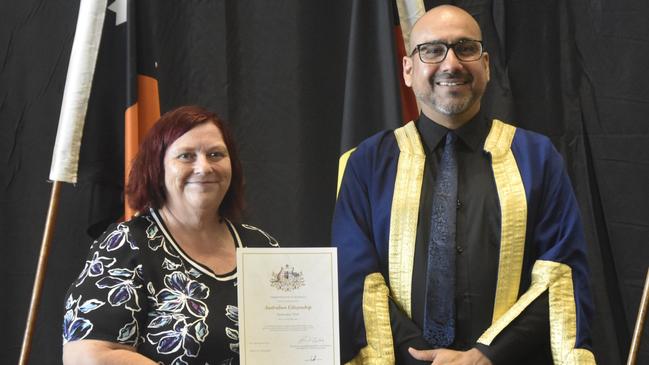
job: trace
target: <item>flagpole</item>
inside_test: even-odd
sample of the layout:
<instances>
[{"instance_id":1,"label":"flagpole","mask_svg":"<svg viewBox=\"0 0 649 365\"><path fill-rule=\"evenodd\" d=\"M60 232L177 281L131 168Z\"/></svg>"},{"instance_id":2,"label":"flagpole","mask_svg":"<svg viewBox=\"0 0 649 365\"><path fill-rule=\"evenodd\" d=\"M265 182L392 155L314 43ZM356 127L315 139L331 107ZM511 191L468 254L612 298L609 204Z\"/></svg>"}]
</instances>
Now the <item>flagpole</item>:
<instances>
[{"instance_id":1,"label":"flagpole","mask_svg":"<svg viewBox=\"0 0 649 365\"><path fill-rule=\"evenodd\" d=\"M645 281L642 297L639 308L638 313L628 358L627 365L635 365L638 351L643 330L645 320L647 316L647 312L649 309L649 270L648 268Z\"/></svg>"},{"instance_id":2,"label":"flagpole","mask_svg":"<svg viewBox=\"0 0 649 365\"><path fill-rule=\"evenodd\" d=\"M28 317L23 339L19 363L21 365L27 365L31 348L31 342L38 312L43 285L45 280L45 276L52 238L54 233L54 229L58 211L60 192L62 182L58 181L54 181L53 183L46 223L41 246L36 274L33 287Z\"/></svg>"},{"instance_id":3,"label":"flagpole","mask_svg":"<svg viewBox=\"0 0 649 365\"><path fill-rule=\"evenodd\" d=\"M64 182L76 183L80 148L85 118L102 32L106 10L107 0L80 0L78 19L70 56L53 154L49 178L53 183L52 190L31 299L19 361L19 365L27 365L30 353L33 334L38 312L58 209L61 186Z\"/></svg>"}]
</instances>

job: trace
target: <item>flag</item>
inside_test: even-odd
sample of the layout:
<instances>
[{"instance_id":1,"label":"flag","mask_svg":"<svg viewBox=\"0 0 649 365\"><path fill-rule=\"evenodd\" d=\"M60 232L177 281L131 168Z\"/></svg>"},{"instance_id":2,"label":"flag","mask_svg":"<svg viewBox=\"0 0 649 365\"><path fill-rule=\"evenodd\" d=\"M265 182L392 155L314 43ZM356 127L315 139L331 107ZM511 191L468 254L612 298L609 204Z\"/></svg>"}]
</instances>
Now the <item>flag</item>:
<instances>
[{"instance_id":1,"label":"flag","mask_svg":"<svg viewBox=\"0 0 649 365\"><path fill-rule=\"evenodd\" d=\"M146 47L146 35L152 29L148 27L148 18L142 17L140 28L136 27L136 11L135 0L117 0L109 8L118 14L127 13L123 15L118 15L118 18L125 21L125 41L127 66L126 71L126 103L124 115L124 186L126 186L132 161L138 152L140 143L148 131L160 116L160 106L158 86L155 69L157 64L153 59L151 50ZM128 219L135 213L124 198L124 219ZM137 29L141 29L141 34L137 34Z\"/></svg>"},{"instance_id":2,"label":"flag","mask_svg":"<svg viewBox=\"0 0 649 365\"><path fill-rule=\"evenodd\" d=\"M347 160L359 142L381 130L396 128L417 117L418 113L413 93L404 83L402 75L402 58L406 54L399 10L403 10L404 23L411 27L414 18L423 13L423 3L419 1L397 1L400 3L382 1L370 2L357 0L353 2L349 37L342 124L341 132L338 183L339 188Z\"/></svg>"},{"instance_id":3,"label":"flag","mask_svg":"<svg viewBox=\"0 0 649 365\"><path fill-rule=\"evenodd\" d=\"M80 166L80 173L84 181L93 182L95 192L87 229L89 236L96 237L103 232L108 225L116 221L129 219L135 212L128 207L123 191L127 180L131 161L137 152L139 143L150 126L158 119L160 112L154 53L147 41L152 33L147 5L133 0L108 0L105 6L105 22L97 64L95 79L92 86L84 137L88 142L82 146Z\"/></svg>"},{"instance_id":4,"label":"flag","mask_svg":"<svg viewBox=\"0 0 649 365\"><path fill-rule=\"evenodd\" d=\"M49 178L53 181L76 183L80 148L84 124L102 32L105 14L106 0L81 0L79 14L66 79L64 92Z\"/></svg>"}]
</instances>

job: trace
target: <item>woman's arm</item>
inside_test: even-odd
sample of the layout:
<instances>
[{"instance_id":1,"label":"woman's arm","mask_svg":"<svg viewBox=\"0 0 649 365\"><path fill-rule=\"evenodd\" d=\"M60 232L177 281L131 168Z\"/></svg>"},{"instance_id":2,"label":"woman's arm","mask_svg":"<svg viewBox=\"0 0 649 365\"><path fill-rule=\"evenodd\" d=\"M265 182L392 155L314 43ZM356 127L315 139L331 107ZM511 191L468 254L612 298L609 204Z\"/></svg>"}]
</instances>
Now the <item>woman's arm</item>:
<instances>
[{"instance_id":1,"label":"woman's arm","mask_svg":"<svg viewBox=\"0 0 649 365\"><path fill-rule=\"evenodd\" d=\"M126 365L130 364L145 365L157 365L157 363L136 352L134 347L107 341L93 340L79 340L66 343L63 347L63 361L64 365Z\"/></svg>"}]
</instances>

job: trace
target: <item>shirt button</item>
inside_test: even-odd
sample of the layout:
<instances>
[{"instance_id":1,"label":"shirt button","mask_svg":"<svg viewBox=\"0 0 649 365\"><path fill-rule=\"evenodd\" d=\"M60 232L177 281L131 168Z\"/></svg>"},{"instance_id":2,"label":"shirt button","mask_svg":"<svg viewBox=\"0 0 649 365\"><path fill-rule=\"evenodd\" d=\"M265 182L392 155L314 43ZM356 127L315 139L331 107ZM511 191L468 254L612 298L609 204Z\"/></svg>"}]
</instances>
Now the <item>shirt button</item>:
<instances>
[{"instance_id":1,"label":"shirt button","mask_svg":"<svg viewBox=\"0 0 649 365\"><path fill-rule=\"evenodd\" d=\"M457 247L456 245L456 251L460 254L462 254L464 250L463 247L458 245Z\"/></svg>"}]
</instances>

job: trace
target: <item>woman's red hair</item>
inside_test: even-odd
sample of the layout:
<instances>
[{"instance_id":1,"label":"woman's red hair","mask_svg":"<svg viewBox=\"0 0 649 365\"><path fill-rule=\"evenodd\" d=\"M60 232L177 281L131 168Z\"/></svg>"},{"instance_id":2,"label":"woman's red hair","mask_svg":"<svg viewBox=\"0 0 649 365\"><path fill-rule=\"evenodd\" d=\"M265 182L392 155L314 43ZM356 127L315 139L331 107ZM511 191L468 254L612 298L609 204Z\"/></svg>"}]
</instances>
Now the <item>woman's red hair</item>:
<instances>
[{"instance_id":1,"label":"woman's red hair","mask_svg":"<svg viewBox=\"0 0 649 365\"><path fill-rule=\"evenodd\" d=\"M225 123L214 113L197 106L184 106L164 113L147 134L139 147L139 150L133 161L125 191L128 202L132 208L138 211L143 211L149 208L159 209L166 203L166 191L164 179L164 158L167 148L177 139L190 130L202 124L212 122L221 132L230 157L232 174L230 186L219 208L219 216L233 220L239 220L244 206L242 167L231 132Z\"/></svg>"}]
</instances>

